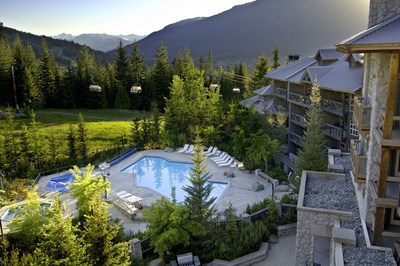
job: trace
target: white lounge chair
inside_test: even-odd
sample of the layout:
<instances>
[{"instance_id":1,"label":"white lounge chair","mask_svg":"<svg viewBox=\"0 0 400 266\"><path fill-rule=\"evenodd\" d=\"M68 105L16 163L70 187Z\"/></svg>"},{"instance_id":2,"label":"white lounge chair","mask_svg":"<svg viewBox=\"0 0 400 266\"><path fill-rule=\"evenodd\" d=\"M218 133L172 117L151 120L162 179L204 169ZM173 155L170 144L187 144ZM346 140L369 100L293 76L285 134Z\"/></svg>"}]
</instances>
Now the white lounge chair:
<instances>
[{"instance_id":1,"label":"white lounge chair","mask_svg":"<svg viewBox=\"0 0 400 266\"><path fill-rule=\"evenodd\" d=\"M219 150L218 149L217 147L213 147L215 148L208 154L205 155L209 157L211 156L215 156Z\"/></svg>"},{"instance_id":2,"label":"white lounge chair","mask_svg":"<svg viewBox=\"0 0 400 266\"><path fill-rule=\"evenodd\" d=\"M217 165L221 167L225 166L229 166L230 165L234 162L234 158L232 156L227 162L218 164Z\"/></svg>"},{"instance_id":3,"label":"white lounge chair","mask_svg":"<svg viewBox=\"0 0 400 266\"><path fill-rule=\"evenodd\" d=\"M183 148L178 151L178 153L183 153L187 151L189 147L189 144L185 144Z\"/></svg>"},{"instance_id":4,"label":"white lounge chair","mask_svg":"<svg viewBox=\"0 0 400 266\"><path fill-rule=\"evenodd\" d=\"M208 155L206 154L211 153L211 151L215 148L212 146L210 146L207 150L202 152L202 155Z\"/></svg>"},{"instance_id":5,"label":"white lounge chair","mask_svg":"<svg viewBox=\"0 0 400 266\"><path fill-rule=\"evenodd\" d=\"M222 160L226 158L227 155L228 157L228 153L227 152L223 152L217 157L210 158L214 161L218 161Z\"/></svg>"},{"instance_id":6,"label":"white lounge chair","mask_svg":"<svg viewBox=\"0 0 400 266\"><path fill-rule=\"evenodd\" d=\"M224 163L228 161L233 157L231 156L228 154L227 153L227 157L226 155L223 159L219 160L216 160L215 163L218 164Z\"/></svg>"},{"instance_id":7,"label":"white lounge chair","mask_svg":"<svg viewBox=\"0 0 400 266\"><path fill-rule=\"evenodd\" d=\"M194 150L194 145L190 144L192 145L189 145L189 148L183 153L192 153Z\"/></svg>"}]
</instances>

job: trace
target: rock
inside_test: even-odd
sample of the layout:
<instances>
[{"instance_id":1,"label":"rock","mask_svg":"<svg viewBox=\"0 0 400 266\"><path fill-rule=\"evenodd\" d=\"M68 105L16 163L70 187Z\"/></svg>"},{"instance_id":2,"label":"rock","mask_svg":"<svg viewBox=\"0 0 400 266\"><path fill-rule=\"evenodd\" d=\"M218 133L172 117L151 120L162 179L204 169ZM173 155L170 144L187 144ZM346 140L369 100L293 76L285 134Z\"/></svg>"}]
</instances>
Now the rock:
<instances>
[{"instance_id":1,"label":"rock","mask_svg":"<svg viewBox=\"0 0 400 266\"><path fill-rule=\"evenodd\" d=\"M275 192L285 192L289 191L289 186L285 185L277 185L279 186L275 186Z\"/></svg>"},{"instance_id":2,"label":"rock","mask_svg":"<svg viewBox=\"0 0 400 266\"><path fill-rule=\"evenodd\" d=\"M165 147L164 150L164 152L167 152L171 153L175 151L176 150L170 147Z\"/></svg>"},{"instance_id":3,"label":"rock","mask_svg":"<svg viewBox=\"0 0 400 266\"><path fill-rule=\"evenodd\" d=\"M264 190L264 185L263 185L258 182L256 182L256 183L252 185L252 189L255 193L256 192Z\"/></svg>"},{"instance_id":4,"label":"rock","mask_svg":"<svg viewBox=\"0 0 400 266\"><path fill-rule=\"evenodd\" d=\"M232 172L234 171L225 171L224 174L224 176L231 177L231 178L235 177L234 173Z\"/></svg>"}]
</instances>

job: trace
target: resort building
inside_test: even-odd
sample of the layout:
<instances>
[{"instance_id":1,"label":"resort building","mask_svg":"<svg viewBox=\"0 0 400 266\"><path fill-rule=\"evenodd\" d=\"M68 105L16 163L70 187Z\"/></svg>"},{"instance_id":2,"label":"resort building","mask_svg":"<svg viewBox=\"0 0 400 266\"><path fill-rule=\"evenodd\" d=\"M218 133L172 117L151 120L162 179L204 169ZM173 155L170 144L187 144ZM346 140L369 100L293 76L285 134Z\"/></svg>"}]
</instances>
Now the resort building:
<instances>
[{"instance_id":1,"label":"resort building","mask_svg":"<svg viewBox=\"0 0 400 266\"><path fill-rule=\"evenodd\" d=\"M239 102L241 104L249 108L255 108L256 111L261 114L274 114L277 112L276 111L273 100L274 96L274 86L270 85L266 86L254 91L256 95L252 97L243 100Z\"/></svg>"},{"instance_id":2,"label":"resort building","mask_svg":"<svg viewBox=\"0 0 400 266\"><path fill-rule=\"evenodd\" d=\"M400 73L399 69L400 55L400 0L370 0L369 28L365 31L360 33L337 45L337 50L347 54L364 53L364 64L362 94L355 98L353 118L359 133L359 138L353 142L351 150L354 177L358 184L363 196L363 208L361 212L371 235L372 244L376 246L392 246L395 239L400 240L400 210L399 206L400 164Z\"/></svg>"},{"instance_id":3,"label":"resort building","mask_svg":"<svg viewBox=\"0 0 400 266\"><path fill-rule=\"evenodd\" d=\"M358 54L343 54L338 52L333 49L322 49L318 50L315 56L305 57L281 67L267 74L266 77L272 80L272 85L274 92L274 106L277 111L286 113L288 121L288 149L289 154L297 155L297 149L304 146L304 140L305 120L306 110L311 106L310 96L312 86L318 85L320 89L321 98L321 104L323 112L324 131L326 138L326 145L327 149L339 149L346 152L349 150L351 139L358 137L358 133L352 118L354 96L360 93L362 81L362 57Z\"/></svg>"}]
</instances>

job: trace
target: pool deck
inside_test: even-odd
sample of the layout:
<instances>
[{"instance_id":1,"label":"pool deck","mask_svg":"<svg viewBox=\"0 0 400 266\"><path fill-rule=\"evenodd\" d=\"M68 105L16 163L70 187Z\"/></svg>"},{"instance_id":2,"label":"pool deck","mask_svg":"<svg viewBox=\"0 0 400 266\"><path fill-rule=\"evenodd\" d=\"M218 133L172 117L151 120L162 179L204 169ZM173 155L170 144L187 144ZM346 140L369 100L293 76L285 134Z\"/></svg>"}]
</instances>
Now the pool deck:
<instances>
[{"instance_id":1,"label":"pool deck","mask_svg":"<svg viewBox=\"0 0 400 266\"><path fill-rule=\"evenodd\" d=\"M272 195L272 184L265 179L257 176L253 173L241 170L236 167L218 167L210 158L206 158L207 170L211 176L210 180L229 183L227 187L223 193L216 202L216 208L223 211L230 201L235 209L238 215L244 213L247 205L259 202ZM142 203L144 208L148 208L154 202L162 197L158 192L148 188L140 187L136 187L136 183L133 175L129 173L121 173L120 171L131 164L144 156L154 156L177 162L187 162L192 163L192 154L188 154L175 152L168 152L161 150L151 150L147 151L141 151L134 154L109 169L110 174L108 178L111 184L111 192L116 193L120 191L126 191L136 196L143 198ZM140 212L137 219L132 220L113 206L109 210L113 218L118 218L123 222L125 231L130 232L145 231L147 224L140 220ZM52 193L46 193L46 198L53 198L58 194L63 203L67 209L67 213L76 215L75 201L69 193ZM38 194L44 193L47 182L56 175L52 175L41 178L38 183ZM251 187L257 182L264 185L265 190L254 192ZM232 171L235 176L231 177L224 176L224 171ZM280 198L284 193L275 193L275 197Z\"/></svg>"}]
</instances>

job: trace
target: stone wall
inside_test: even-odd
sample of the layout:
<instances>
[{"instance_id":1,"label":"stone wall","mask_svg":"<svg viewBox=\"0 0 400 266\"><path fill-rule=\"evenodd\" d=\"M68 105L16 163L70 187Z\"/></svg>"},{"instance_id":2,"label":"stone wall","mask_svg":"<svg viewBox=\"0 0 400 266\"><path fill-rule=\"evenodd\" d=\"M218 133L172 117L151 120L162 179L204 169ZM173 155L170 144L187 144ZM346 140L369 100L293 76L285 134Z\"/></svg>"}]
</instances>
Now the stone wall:
<instances>
[{"instance_id":1,"label":"stone wall","mask_svg":"<svg viewBox=\"0 0 400 266\"><path fill-rule=\"evenodd\" d=\"M375 206L372 206L373 201L369 194L369 181L377 181L379 173L375 169L379 169L381 153L381 146L375 138L373 134L373 128L379 128L382 123L382 118L380 115L381 112L385 112L386 104L386 97L388 89L390 62L390 54L386 53L370 53L365 55L365 70L368 75L366 78L363 89L363 94L368 97L372 107L371 114L371 128L369 144L367 155L368 156L366 177L367 195L364 202L365 210L369 210L373 211ZM370 222L370 217L367 211L366 211L364 219L369 223Z\"/></svg>"},{"instance_id":2,"label":"stone wall","mask_svg":"<svg viewBox=\"0 0 400 266\"><path fill-rule=\"evenodd\" d=\"M324 225L332 227L334 226L335 217L328 214L318 213L299 210L298 209L297 220L296 248L296 265L313 265L313 236L311 232L311 226L316 224L320 225ZM334 248L335 247L331 246L331 255L334 251Z\"/></svg>"},{"instance_id":3,"label":"stone wall","mask_svg":"<svg viewBox=\"0 0 400 266\"><path fill-rule=\"evenodd\" d=\"M386 20L398 14L400 14L400 0L370 0L369 22L368 25L369 28Z\"/></svg>"}]
</instances>

